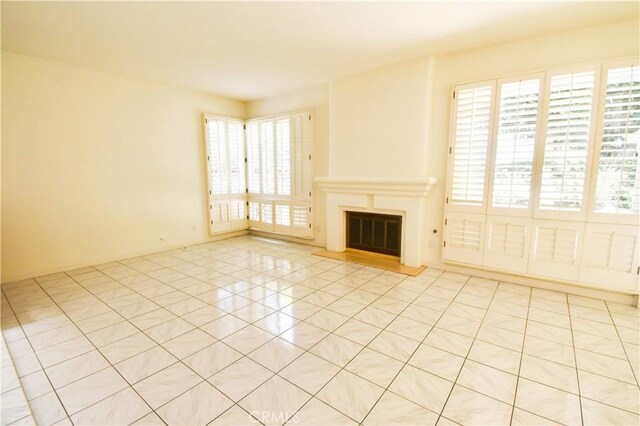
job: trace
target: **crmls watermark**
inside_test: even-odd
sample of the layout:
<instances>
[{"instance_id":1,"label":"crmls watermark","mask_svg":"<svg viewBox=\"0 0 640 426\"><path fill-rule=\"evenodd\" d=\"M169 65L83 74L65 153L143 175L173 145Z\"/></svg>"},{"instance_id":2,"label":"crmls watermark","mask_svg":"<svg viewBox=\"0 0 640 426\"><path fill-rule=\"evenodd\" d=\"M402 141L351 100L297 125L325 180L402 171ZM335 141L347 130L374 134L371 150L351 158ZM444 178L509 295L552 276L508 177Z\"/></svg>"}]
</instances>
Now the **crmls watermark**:
<instances>
[{"instance_id":1,"label":"crmls watermark","mask_svg":"<svg viewBox=\"0 0 640 426\"><path fill-rule=\"evenodd\" d=\"M263 423L268 424L283 424L286 422L289 424L295 424L299 422L299 418L296 413L292 417L290 412L285 411L281 412L265 411L252 411L250 414L256 419Z\"/></svg>"}]
</instances>

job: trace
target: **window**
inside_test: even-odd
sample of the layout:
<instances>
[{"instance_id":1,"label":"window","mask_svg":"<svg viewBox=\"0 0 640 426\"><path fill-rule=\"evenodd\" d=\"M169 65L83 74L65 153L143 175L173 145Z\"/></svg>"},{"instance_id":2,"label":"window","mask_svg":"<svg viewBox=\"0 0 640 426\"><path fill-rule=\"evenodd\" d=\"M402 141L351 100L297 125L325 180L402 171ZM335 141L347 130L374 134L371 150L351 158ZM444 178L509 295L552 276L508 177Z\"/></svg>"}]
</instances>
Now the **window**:
<instances>
[{"instance_id":1,"label":"window","mask_svg":"<svg viewBox=\"0 0 640 426\"><path fill-rule=\"evenodd\" d=\"M206 136L211 220L212 232L226 232L230 230L252 228L265 231L309 238L313 235L311 220L311 113L305 112L251 120L247 122L205 114L205 132Z\"/></svg>"},{"instance_id":2,"label":"window","mask_svg":"<svg viewBox=\"0 0 640 426\"><path fill-rule=\"evenodd\" d=\"M205 115L205 131L208 171L210 223L210 229L212 233L228 232L234 230L246 228L248 223L246 217L245 209L246 205L245 162L244 130L242 121L228 118Z\"/></svg>"},{"instance_id":3,"label":"window","mask_svg":"<svg viewBox=\"0 0 640 426\"><path fill-rule=\"evenodd\" d=\"M637 216L640 212L640 175L639 171L640 153L640 65L609 69L607 76L603 110L600 150L594 209L596 213L620 214Z\"/></svg>"},{"instance_id":4,"label":"window","mask_svg":"<svg viewBox=\"0 0 640 426\"><path fill-rule=\"evenodd\" d=\"M638 291L640 219L640 67L637 62L625 61L476 83L455 86L446 206L443 258L448 261L485 266L506 271L584 283L627 291Z\"/></svg>"}]
</instances>

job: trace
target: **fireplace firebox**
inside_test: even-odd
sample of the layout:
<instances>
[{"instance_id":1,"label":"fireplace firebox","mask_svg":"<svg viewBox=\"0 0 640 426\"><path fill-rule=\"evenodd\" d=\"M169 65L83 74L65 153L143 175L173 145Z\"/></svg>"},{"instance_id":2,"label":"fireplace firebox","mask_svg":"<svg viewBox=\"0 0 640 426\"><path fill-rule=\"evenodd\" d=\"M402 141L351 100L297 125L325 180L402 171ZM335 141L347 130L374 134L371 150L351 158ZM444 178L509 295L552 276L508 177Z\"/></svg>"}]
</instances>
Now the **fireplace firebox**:
<instances>
[{"instance_id":1,"label":"fireplace firebox","mask_svg":"<svg viewBox=\"0 0 640 426\"><path fill-rule=\"evenodd\" d=\"M346 232L346 246L350 248L380 253L400 257L401 253L401 236L402 216L367 213L347 211Z\"/></svg>"}]
</instances>

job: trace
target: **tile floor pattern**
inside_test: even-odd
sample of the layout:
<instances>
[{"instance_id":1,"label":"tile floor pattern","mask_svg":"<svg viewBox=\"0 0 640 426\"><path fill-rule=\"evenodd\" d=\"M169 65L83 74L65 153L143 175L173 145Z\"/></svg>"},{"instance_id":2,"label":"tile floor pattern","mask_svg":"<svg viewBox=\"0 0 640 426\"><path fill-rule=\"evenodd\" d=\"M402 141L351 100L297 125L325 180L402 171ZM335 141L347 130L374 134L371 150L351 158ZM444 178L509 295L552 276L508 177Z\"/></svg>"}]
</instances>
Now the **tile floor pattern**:
<instances>
[{"instance_id":1,"label":"tile floor pattern","mask_svg":"<svg viewBox=\"0 0 640 426\"><path fill-rule=\"evenodd\" d=\"M431 269L414 278L310 255L317 248L250 237L239 237L2 285L2 331L19 380L2 380L2 424L161 424L200 425L283 424L366 425L433 424L639 424L639 318L637 308ZM32 414L12 406L22 388Z\"/></svg>"}]
</instances>

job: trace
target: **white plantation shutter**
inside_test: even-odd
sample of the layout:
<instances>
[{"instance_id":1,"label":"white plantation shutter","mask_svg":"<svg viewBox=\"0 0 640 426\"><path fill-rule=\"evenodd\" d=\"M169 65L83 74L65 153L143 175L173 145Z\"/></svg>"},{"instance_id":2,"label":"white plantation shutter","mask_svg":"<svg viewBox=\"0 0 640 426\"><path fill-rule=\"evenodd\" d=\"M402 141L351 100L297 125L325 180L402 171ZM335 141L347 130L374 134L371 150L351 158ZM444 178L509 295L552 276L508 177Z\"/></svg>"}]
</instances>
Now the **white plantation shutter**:
<instances>
[{"instance_id":1,"label":"white plantation shutter","mask_svg":"<svg viewBox=\"0 0 640 426\"><path fill-rule=\"evenodd\" d=\"M291 167L291 121L290 117L286 117L277 119L275 124L276 128L276 160L277 194L280 195L291 196L291 176L292 172Z\"/></svg>"},{"instance_id":2,"label":"white plantation shutter","mask_svg":"<svg viewBox=\"0 0 640 426\"><path fill-rule=\"evenodd\" d=\"M539 209L549 211L582 212L590 140L595 77L594 71L552 76L550 82L548 110L539 200Z\"/></svg>"},{"instance_id":3,"label":"white plantation shutter","mask_svg":"<svg viewBox=\"0 0 640 426\"><path fill-rule=\"evenodd\" d=\"M311 196L312 175L311 164L311 114L307 112L303 113L298 113L291 116L293 146L293 198L302 201L309 201Z\"/></svg>"},{"instance_id":4,"label":"white plantation shutter","mask_svg":"<svg viewBox=\"0 0 640 426\"><path fill-rule=\"evenodd\" d=\"M584 226L582 222L557 221L545 220L535 220L533 233L534 245L529 261L528 272L537 275L569 280L577 280L580 266L578 261L583 237L583 230Z\"/></svg>"},{"instance_id":5,"label":"white plantation shutter","mask_svg":"<svg viewBox=\"0 0 640 426\"><path fill-rule=\"evenodd\" d=\"M637 224L640 211L640 66L635 65L609 69L606 78L606 93L604 99L600 143L600 149L595 196L594 212L604 214L628 215L634 218Z\"/></svg>"},{"instance_id":6,"label":"white plantation shutter","mask_svg":"<svg viewBox=\"0 0 640 426\"><path fill-rule=\"evenodd\" d=\"M449 203L452 209L468 207L482 208L484 204L486 166L489 146L492 100L494 88L493 84L481 86L457 86L455 92L453 137L451 151L452 156L449 187Z\"/></svg>"},{"instance_id":7,"label":"white plantation shutter","mask_svg":"<svg viewBox=\"0 0 640 426\"><path fill-rule=\"evenodd\" d=\"M272 203L261 203L260 207L261 213L260 221L265 224L272 224L273 222L273 207Z\"/></svg>"},{"instance_id":8,"label":"white plantation shutter","mask_svg":"<svg viewBox=\"0 0 640 426\"><path fill-rule=\"evenodd\" d=\"M476 214L469 214L449 212L445 224L445 245L443 253L445 259L453 261L478 265L482 265L483 249L483 238L486 215Z\"/></svg>"},{"instance_id":9,"label":"white plantation shutter","mask_svg":"<svg viewBox=\"0 0 640 426\"><path fill-rule=\"evenodd\" d=\"M227 169L228 165L227 158L226 127L225 119L218 119L210 118L205 120L209 170L209 178L211 194L216 195L228 194L228 176Z\"/></svg>"},{"instance_id":10,"label":"white plantation shutter","mask_svg":"<svg viewBox=\"0 0 640 426\"><path fill-rule=\"evenodd\" d=\"M585 245L589 249L584 251L584 258L580 277L582 282L606 286L614 289L628 291L638 291L639 239L639 226L589 224L586 226Z\"/></svg>"},{"instance_id":11,"label":"white plantation shutter","mask_svg":"<svg viewBox=\"0 0 640 426\"><path fill-rule=\"evenodd\" d=\"M207 156L207 161L209 192L209 219L210 233L214 234L244 229L248 226L245 209L246 205L245 195L244 134L242 121L205 114L204 119Z\"/></svg>"},{"instance_id":12,"label":"white plantation shutter","mask_svg":"<svg viewBox=\"0 0 640 426\"><path fill-rule=\"evenodd\" d=\"M488 215L486 222L486 232L483 265L502 269L515 272L526 272L529 252L531 220L528 218L516 217L494 216Z\"/></svg>"},{"instance_id":13,"label":"white plantation shutter","mask_svg":"<svg viewBox=\"0 0 640 426\"><path fill-rule=\"evenodd\" d=\"M246 139L247 161L247 170L248 192L251 194L259 194L261 191L261 172L262 174L260 151L261 153L260 142L260 127L258 121L256 121L246 123Z\"/></svg>"},{"instance_id":14,"label":"white plantation shutter","mask_svg":"<svg viewBox=\"0 0 640 426\"><path fill-rule=\"evenodd\" d=\"M244 132L242 122L227 120L228 148L229 194L244 194L246 191L245 168L245 155Z\"/></svg>"},{"instance_id":15,"label":"white plantation shutter","mask_svg":"<svg viewBox=\"0 0 640 426\"><path fill-rule=\"evenodd\" d=\"M275 158L274 135L274 122L270 119L259 121L260 131L260 144L261 166L261 194L275 194Z\"/></svg>"},{"instance_id":16,"label":"white plantation shutter","mask_svg":"<svg viewBox=\"0 0 640 426\"><path fill-rule=\"evenodd\" d=\"M258 222L260 219L260 212L259 208L260 204L258 202L250 201L248 202L249 214L249 220L254 222Z\"/></svg>"},{"instance_id":17,"label":"white plantation shutter","mask_svg":"<svg viewBox=\"0 0 640 426\"><path fill-rule=\"evenodd\" d=\"M540 88L540 78L530 79L500 84L499 94L498 125L495 138L495 148L491 207L518 209L528 209L530 203L533 163Z\"/></svg>"}]
</instances>

